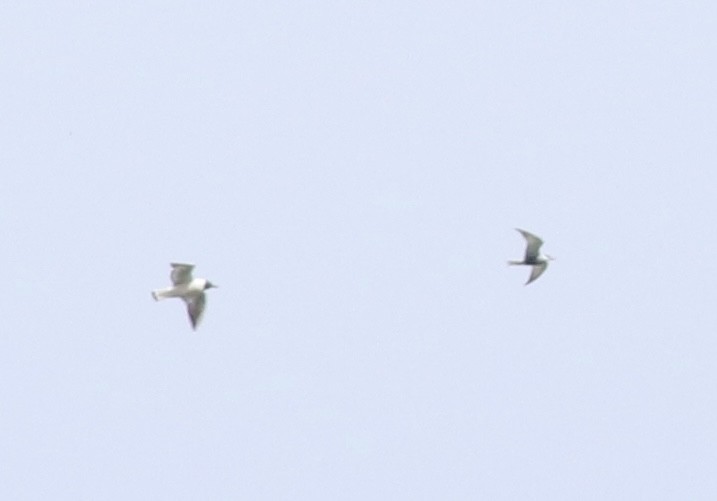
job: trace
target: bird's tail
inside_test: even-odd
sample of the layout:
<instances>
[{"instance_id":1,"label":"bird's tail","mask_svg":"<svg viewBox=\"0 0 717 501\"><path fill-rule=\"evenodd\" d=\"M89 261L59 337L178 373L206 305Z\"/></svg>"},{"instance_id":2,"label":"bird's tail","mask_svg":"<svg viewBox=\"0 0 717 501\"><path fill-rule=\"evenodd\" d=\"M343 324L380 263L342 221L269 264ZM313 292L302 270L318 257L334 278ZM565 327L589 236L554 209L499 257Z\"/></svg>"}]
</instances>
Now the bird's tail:
<instances>
[{"instance_id":1,"label":"bird's tail","mask_svg":"<svg viewBox=\"0 0 717 501\"><path fill-rule=\"evenodd\" d=\"M151 293L154 300L157 301L168 298L168 297L172 297L169 293L169 289L156 289L158 290L153 290Z\"/></svg>"},{"instance_id":2,"label":"bird's tail","mask_svg":"<svg viewBox=\"0 0 717 501\"><path fill-rule=\"evenodd\" d=\"M508 260L507 263L509 265L520 265L524 263L521 261Z\"/></svg>"}]
</instances>

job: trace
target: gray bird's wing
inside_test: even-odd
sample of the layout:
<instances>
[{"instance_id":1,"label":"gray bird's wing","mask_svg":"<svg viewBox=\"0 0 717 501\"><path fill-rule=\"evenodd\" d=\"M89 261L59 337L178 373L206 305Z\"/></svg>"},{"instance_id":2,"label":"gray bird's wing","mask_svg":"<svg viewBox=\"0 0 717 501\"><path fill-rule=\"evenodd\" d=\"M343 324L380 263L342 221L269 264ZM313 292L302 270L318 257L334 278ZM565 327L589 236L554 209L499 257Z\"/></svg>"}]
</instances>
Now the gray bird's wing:
<instances>
[{"instance_id":1,"label":"gray bird's wing","mask_svg":"<svg viewBox=\"0 0 717 501\"><path fill-rule=\"evenodd\" d=\"M522 229L516 228L516 230L520 232L526 240L527 242L525 257L526 262L531 262L538 258L540 252L540 248L543 244L543 241L538 237Z\"/></svg>"},{"instance_id":2,"label":"gray bird's wing","mask_svg":"<svg viewBox=\"0 0 717 501\"><path fill-rule=\"evenodd\" d=\"M525 284L525 286L537 279L544 272L548 265L548 261L543 261L543 262L532 266L531 274L528 280Z\"/></svg>"},{"instance_id":3,"label":"gray bird's wing","mask_svg":"<svg viewBox=\"0 0 717 501\"><path fill-rule=\"evenodd\" d=\"M194 265L178 263L171 263L172 270L170 276L171 279L174 285L178 285L190 283L192 279L192 272Z\"/></svg>"},{"instance_id":4,"label":"gray bird's wing","mask_svg":"<svg viewBox=\"0 0 717 501\"><path fill-rule=\"evenodd\" d=\"M187 309L192 327L195 329L199 323L202 317L205 308L206 302L206 297L204 293L188 298L184 299L187 305Z\"/></svg>"}]
</instances>

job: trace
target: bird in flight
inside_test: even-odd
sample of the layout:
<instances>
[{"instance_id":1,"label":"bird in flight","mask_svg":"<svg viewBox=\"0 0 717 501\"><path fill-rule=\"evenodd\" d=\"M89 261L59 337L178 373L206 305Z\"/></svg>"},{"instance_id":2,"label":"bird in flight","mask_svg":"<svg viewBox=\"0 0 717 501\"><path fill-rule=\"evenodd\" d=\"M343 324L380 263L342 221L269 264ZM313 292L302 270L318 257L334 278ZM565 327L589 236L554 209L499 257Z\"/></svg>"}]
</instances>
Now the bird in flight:
<instances>
[{"instance_id":1,"label":"bird in flight","mask_svg":"<svg viewBox=\"0 0 717 501\"><path fill-rule=\"evenodd\" d=\"M524 284L527 285L537 279L546 269L549 261L555 259L550 256L541 253L540 249L544 242L539 237L524 230L516 228L516 230L521 233L527 242L525 256L522 261L508 261L508 265L526 265L533 266L528 281Z\"/></svg>"},{"instance_id":2,"label":"bird in flight","mask_svg":"<svg viewBox=\"0 0 717 501\"><path fill-rule=\"evenodd\" d=\"M178 263L171 263L172 270L170 276L173 286L166 288L152 291L152 297L157 301L164 299L177 297L182 299L186 303L190 321L193 329L196 329L204 311L206 302L205 290L218 287L209 281L203 278L193 278L192 273L194 265Z\"/></svg>"}]
</instances>

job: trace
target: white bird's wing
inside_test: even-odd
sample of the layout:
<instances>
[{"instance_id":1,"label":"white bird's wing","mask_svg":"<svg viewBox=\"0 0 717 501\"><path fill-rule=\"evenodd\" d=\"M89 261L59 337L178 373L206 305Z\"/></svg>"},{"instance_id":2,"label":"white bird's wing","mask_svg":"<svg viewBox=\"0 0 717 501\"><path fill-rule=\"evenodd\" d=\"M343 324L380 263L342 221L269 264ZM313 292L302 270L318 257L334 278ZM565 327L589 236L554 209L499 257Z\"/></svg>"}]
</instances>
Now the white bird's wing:
<instances>
[{"instance_id":1,"label":"white bird's wing","mask_svg":"<svg viewBox=\"0 0 717 501\"><path fill-rule=\"evenodd\" d=\"M544 261L540 263L532 266L531 274L528 280L524 285L527 285L538 278L544 272L548 265L548 261Z\"/></svg>"},{"instance_id":2,"label":"white bird's wing","mask_svg":"<svg viewBox=\"0 0 717 501\"><path fill-rule=\"evenodd\" d=\"M202 317L205 308L206 302L206 297L204 293L188 298L184 298L186 303L189 316L193 329L197 329L196 328Z\"/></svg>"},{"instance_id":3,"label":"white bird's wing","mask_svg":"<svg viewBox=\"0 0 717 501\"><path fill-rule=\"evenodd\" d=\"M192 279L192 272L194 265L178 263L171 263L172 269L170 277L174 285L178 285L190 283Z\"/></svg>"},{"instance_id":4,"label":"white bird's wing","mask_svg":"<svg viewBox=\"0 0 717 501\"><path fill-rule=\"evenodd\" d=\"M543 244L543 241L538 237L522 229L516 228L516 230L520 232L526 240L527 244L525 256L525 260L528 262L533 261L539 257L540 253L540 248Z\"/></svg>"}]
</instances>

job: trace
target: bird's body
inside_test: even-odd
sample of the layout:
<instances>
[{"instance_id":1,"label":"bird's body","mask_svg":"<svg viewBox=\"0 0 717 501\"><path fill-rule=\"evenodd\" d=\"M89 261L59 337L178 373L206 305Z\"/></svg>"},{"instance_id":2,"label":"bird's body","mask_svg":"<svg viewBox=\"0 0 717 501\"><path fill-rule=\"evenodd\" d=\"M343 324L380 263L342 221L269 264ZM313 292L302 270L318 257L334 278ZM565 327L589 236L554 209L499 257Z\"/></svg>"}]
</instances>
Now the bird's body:
<instances>
[{"instance_id":1,"label":"bird's body","mask_svg":"<svg viewBox=\"0 0 717 501\"><path fill-rule=\"evenodd\" d=\"M188 313L193 329L195 329L201 319L206 303L205 289L217 287L206 279L202 278L192 278L192 271L194 266L189 264L175 263L171 263L172 269L170 277L173 283L173 286L152 291L153 298L157 301L169 298L181 298L187 305Z\"/></svg>"},{"instance_id":2,"label":"bird's body","mask_svg":"<svg viewBox=\"0 0 717 501\"><path fill-rule=\"evenodd\" d=\"M521 233L526 240L527 244L526 249L525 256L522 261L507 261L511 265L526 265L533 266L528 281L524 284L527 285L538 278L546 269L549 261L553 258L540 252L543 241L538 237L524 230L516 228L517 231Z\"/></svg>"}]
</instances>

